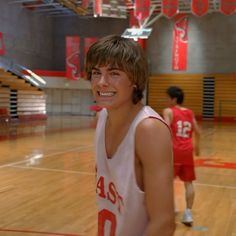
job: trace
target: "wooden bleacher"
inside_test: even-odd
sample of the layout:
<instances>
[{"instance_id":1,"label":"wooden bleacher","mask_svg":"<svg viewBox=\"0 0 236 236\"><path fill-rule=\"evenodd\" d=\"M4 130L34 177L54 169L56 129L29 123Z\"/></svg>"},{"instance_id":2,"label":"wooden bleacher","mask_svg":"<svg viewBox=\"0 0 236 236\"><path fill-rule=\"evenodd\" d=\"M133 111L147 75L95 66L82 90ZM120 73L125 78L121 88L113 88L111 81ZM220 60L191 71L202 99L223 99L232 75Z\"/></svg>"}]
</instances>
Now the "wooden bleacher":
<instances>
[{"instance_id":1,"label":"wooden bleacher","mask_svg":"<svg viewBox=\"0 0 236 236\"><path fill-rule=\"evenodd\" d=\"M10 98L10 89L8 88L4 88L0 87L0 121L7 121L9 120L10 108L10 102L9 104Z\"/></svg>"},{"instance_id":2,"label":"wooden bleacher","mask_svg":"<svg viewBox=\"0 0 236 236\"><path fill-rule=\"evenodd\" d=\"M185 94L185 100L184 105L192 109L197 117L203 117L203 96L204 90L203 81L204 77L213 77L215 85L214 90L214 119L221 119L228 118L232 120L236 120L236 77L233 73L231 74L213 74L209 75L201 74L172 74L154 75L150 77L148 88L148 102L155 110L161 114L163 110L166 106L166 89L170 86L179 86L184 90Z\"/></svg>"},{"instance_id":3,"label":"wooden bleacher","mask_svg":"<svg viewBox=\"0 0 236 236\"><path fill-rule=\"evenodd\" d=\"M44 92L40 90L40 89L24 79L17 76L1 68L0 69L0 119L6 119L3 117L7 116L10 119L29 120L46 119L46 97Z\"/></svg>"},{"instance_id":4,"label":"wooden bleacher","mask_svg":"<svg viewBox=\"0 0 236 236\"><path fill-rule=\"evenodd\" d=\"M185 95L185 101L184 105L192 109L196 116L200 116L202 112L202 80L196 75L175 75L169 74L171 75L158 75L150 77L149 86L149 94L148 99L150 107L151 106L158 112L161 114L163 110L167 105L166 95L166 91L169 86L177 86L181 87L184 91Z\"/></svg>"}]
</instances>

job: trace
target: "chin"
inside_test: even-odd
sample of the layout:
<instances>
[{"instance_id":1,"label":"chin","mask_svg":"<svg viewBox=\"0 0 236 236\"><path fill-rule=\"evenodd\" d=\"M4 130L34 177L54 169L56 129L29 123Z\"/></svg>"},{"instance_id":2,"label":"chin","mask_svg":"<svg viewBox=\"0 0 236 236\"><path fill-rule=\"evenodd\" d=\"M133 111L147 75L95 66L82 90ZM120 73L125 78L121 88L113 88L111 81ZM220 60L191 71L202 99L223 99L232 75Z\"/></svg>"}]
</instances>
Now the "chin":
<instances>
[{"instance_id":1,"label":"chin","mask_svg":"<svg viewBox=\"0 0 236 236\"><path fill-rule=\"evenodd\" d=\"M107 104L97 101L97 105L103 108L108 108L112 106L108 104Z\"/></svg>"},{"instance_id":2,"label":"chin","mask_svg":"<svg viewBox=\"0 0 236 236\"><path fill-rule=\"evenodd\" d=\"M101 104L98 103L99 106L103 108L107 108L105 109L110 110L115 109L115 106L112 104L106 104L102 103L104 104L100 103Z\"/></svg>"}]
</instances>

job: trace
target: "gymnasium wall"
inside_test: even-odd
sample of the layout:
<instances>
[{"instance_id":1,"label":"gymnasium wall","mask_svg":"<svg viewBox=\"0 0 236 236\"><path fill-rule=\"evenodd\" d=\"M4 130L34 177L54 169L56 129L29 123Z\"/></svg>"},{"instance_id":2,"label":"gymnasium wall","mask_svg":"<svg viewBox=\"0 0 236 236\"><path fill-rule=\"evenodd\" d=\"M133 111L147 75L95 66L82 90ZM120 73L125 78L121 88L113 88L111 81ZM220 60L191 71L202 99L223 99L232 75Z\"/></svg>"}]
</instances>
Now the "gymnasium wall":
<instances>
[{"instance_id":1,"label":"gymnasium wall","mask_svg":"<svg viewBox=\"0 0 236 236\"><path fill-rule=\"evenodd\" d=\"M22 8L20 4L11 4L6 0L0 0L0 30L3 34L4 42L6 50L6 54L4 55L4 59L12 60L15 63L17 63L32 69L39 69L50 70L53 65L53 47L54 43L53 34L53 22L52 18L47 17L37 14L33 11ZM1 62L1 56L0 59Z\"/></svg>"},{"instance_id":2,"label":"gymnasium wall","mask_svg":"<svg viewBox=\"0 0 236 236\"><path fill-rule=\"evenodd\" d=\"M188 61L187 70L180 72L172 71L171 63L172 53L172 45L173 21L162 17L152 25L153 31L148 41L147 53L151 64L151 74L160 74L195 73L231 73L236 71L236 13L230 16L226 16L220 13L212 13L202 17L196 17L192 15L189 17L188 32Z\"/></svg>"},{"instance_id":3,"label":"gymnasium wall","mask_svg":"<svg viewBox=\"0 0 236 236\"><path fill-rule=\"evenodd\" d=\"M46 17L29 10L22 8L20 4L8 4L6 0L0 0L0 7L1 11L0 18L0 30L3 34L6 50L6 54L1 60L17 63L27 67L33 70L65 71L65 37L71 35L77 35L81 37L101 37L108 34L121 34L128 25L128 21L124 20L99 18L93 18L65 17ZM94 114L89 110L89 106L93 104L93 98L90 89L90 84L83 81L70 81L65 78L58 77L43 76L47 83L43 88L47 96L47 114L65 114L88 115ZM84 60L81 49L81 63ZM83 41L81 41L81 48L83 48Z\"/></svg>"},{"instance_id":4,"label":"gymnasium wall","mask_svg":"<svg viewBox=\"0 0 236 236\"><path fill-rule=\"evenodd\" d=\"M197 118L204 119L216 120L225 121L236 121L236 75L232 73L231 74L166 74L154 75L150 77L149 85L148 100L149 105L153 107L156 111L162 114L163 109L168 105L166 97L166 89L170 86L178 86L182 88L185 94L184 104L183 105L193 110ZM203 83L207 80L207 83Z\"/></svg>"},{"instance_id":5,"label":"gymnasium wall","mask_svg":"<svg viewBox=\"0 0 236 236\"><path fill-rule=\"evenodd\" d=\"M178 72L172 70L171 65L173 24L172 20L162 17L152 25L153 31L147 42L147 56L149 61L151 78L150 81L148 95L148 100L155 108L157 101L157 96L165 90L167 85L178 84L182 86L186 91L186 98L190 97L190 92L195 92L190 100L186 99L187 104L195 110L197 115L202 113L201 106L199 102L203 99L201 87L203 76L208 76L214 74L222 74L226 75L219 80L221 84L215 83L215 93L220 95L222 90L229 94L228 92L232 87L231 81L236 81L230 77L235 72L236 64L236 14L229 16L225 16L220 13L212 13L202 17L196 17L191 15L189 18L188 35L189 40L188 51L188 63L187 70ZM52 70L65 71L65 36L70 35L77 35L81 37L101 37L108 34L121 34L128 25L128 20L123 19L68 17L46 17L20 7L20 4L10 4L5 0L0 0L0 30L3 34L6 48L6 54L4 57L11 59L15 62L34 70ZM77 84L70 86L70 82L63 78L57 79L52 79L47 77L47 84L43 89L48 95L49 101L54 101L53 94L61 93L55 97L62 97L58 101L64 102L63 97L70 89L75 98L79 93L80 101L84 101L87 99L90 104L93 100L89 86L81 87L80 82L74 82ZM215 107L214 112L215 116L220 113L228 106L224 101L220 108ZM72 108L73 113L87 114L87 103L86 108L82 105L75 112ZM48 112L55 113L50 109L52 102L47 102ZM217 96L214 97L215 101L214 105L221 103ZM229 95L221 95L223 100L229 100ZM56 109L59 111L68 111L69 107L64 109ZM84 56L81 52L81 61L84 61ZM186 88L185 82L189 80L189 84ZM225 110L231 110L231 106ZM60 107L64 106L63 102Z\"/></svg>"},{"instance_id":6,"label":"gymnasium wall","mask_svg":"<svg viewBox=\"0 0 236 236\"><path fill-rule=\"evenodd\" d=\"M79 81L68 80L64 77L60 77L52 76L51 77L43 76L43 78L47 84L42 87L45 92L46 96L46 107L48 115L57 115L61 114L68 115L94 115L94 112L90 111L89 107L94 104L94 100L92 95L91 90L90 82L82 79L78 80Z\"/></svg>"},{"instance_id":7,"label":"gymnasium wall","mask_svg":"<svg viewBox=\"0 0 236 236\"><path fill-rule=\"evenodd\" d=\"M86 37L95 37L100 38L106 35L113 34L117 34L121 35L128 26L128 20L124 19L106 18L86 18L70 17L65 18L59 18L54 21L54 31L53 35L54 41L54 63L53 70L65 70L65 36L74 36L76 35L81 37L82 39ZM82 63L84 60L83 50L80 51L81 56L80 59ZM81 45L80 49L83 49L83 40L81 40Z\"/></svg>"}]
</instances>

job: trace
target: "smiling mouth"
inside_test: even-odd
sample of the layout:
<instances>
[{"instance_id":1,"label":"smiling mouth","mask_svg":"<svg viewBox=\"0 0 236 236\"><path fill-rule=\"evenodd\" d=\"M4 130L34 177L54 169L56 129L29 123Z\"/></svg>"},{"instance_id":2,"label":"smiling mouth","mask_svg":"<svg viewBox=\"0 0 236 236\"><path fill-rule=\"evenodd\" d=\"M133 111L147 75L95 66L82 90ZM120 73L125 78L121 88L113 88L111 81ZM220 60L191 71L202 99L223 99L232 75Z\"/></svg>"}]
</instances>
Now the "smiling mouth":
<instances>
[{"instance_id":1,"label":"smiling mouth","mask_svg":"<svg viewBox=\"0 0 236 236\"><path fill-rule=\"evenodd\" d=\"M105 92L101 92L99 91L97 92L100 97L111 97L115 95L117 93L115 92L109 92L111 91Z\"/></svg>"}]
</instances>

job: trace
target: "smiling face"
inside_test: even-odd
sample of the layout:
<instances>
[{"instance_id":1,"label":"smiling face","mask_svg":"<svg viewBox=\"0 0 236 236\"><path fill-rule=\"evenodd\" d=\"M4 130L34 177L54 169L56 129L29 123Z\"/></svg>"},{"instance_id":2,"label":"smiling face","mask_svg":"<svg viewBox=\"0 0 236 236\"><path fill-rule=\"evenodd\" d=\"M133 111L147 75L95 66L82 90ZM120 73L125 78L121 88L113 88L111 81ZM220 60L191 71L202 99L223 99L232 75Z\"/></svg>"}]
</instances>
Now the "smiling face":
<instances>
[{"instance_id":1,"label":"smiling face","mask_svg":"<svg viewBox=\"0 0 236 236\"><path fill-rule=\"evenodd\" d=\"M141 47L133 40L114 35L110 35L102 38L93 44L89 49L86 56L85 66L86 78L92 82L93 92L98 103L100 105L107 108L114 102L112 106L126 100L130 101L132 92L132 101L134 105L141 101L148 77L148 69L146 57Z\"/></svg>"},{"instance_id":2,"label":"smiling face","mask_svg":"<svg viewBox=\"0 0 236 236\"><path fill-rule=\"evenodd\" d=\"M132 83L129 79L127 74L119 68L107 65L109 66L96 66L92 69L91 76L91 82L93 94L95 98L98 105L105 108L110 109L117 108L122 105L127 103L132 105L132 96L134 87Z\"/></svg>"}]
</instances>

